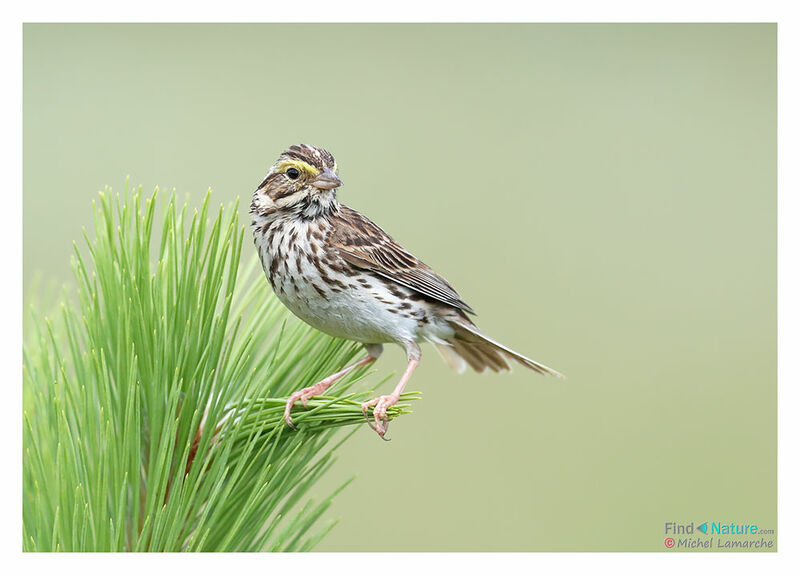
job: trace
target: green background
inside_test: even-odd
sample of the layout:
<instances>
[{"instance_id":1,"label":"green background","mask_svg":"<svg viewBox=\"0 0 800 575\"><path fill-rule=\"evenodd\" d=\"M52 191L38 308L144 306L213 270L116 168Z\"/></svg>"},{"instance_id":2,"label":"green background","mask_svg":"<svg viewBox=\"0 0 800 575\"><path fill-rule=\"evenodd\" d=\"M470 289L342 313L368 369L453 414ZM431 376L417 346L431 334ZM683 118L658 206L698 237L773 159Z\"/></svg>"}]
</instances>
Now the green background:
<instances>
[{"instance_id":1,"label":"green background","mask_svg":"<svg viewBox=\"0 0 800 575\"><path fill-rule=\"evenodd\" d=\"M358 477L327 513L342 520L317 549L331 551L664 550L664 522L737 521L776 529L776 26L768 25L25 25L24 32L24 278L26 293L39 273L47 282L69 282L71 243L91 221L90 201L105 184L121 190L126 175L146 189L175 187L198 201L209 186L223 203L239 195L244 222L250 195L278 154L293 143L322 145L336 157L344 183L339 199L368 215L449 280L478 312L478 323L490 335L569 376L562 382L518 369L511 375L452 374L429 345L409 388L424 392L412 415L392 424L386 444L365 426L341 451L340 460L316 491L319 497L356 472ZM381 375L403 369L403 354L393 346L378 365Z\"/></svg>"}]
</instances>

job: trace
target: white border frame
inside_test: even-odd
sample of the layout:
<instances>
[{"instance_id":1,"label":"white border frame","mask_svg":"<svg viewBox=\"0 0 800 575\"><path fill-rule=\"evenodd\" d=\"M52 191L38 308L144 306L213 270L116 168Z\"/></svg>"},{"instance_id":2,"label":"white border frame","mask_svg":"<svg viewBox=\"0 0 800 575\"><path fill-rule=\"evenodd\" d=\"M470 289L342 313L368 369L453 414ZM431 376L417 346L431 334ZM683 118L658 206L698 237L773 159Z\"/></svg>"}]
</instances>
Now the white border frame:
<instances>
[{"instance_id":1,"label":"white border frame","mask_svg":"<svg viewBox=\"0 0 800 575\"><path fill-rule=\"evenodd\" d=\"M140 573L143 569L180 567L199 572L247 569L330 573L354 569L375 570L382 575L419 570L462 569L472 571L542 569L544 573L579 571L586 574L613 568L616 573L672 573L677 569L689 573L788 572L798 564L798 486L798 387L800 383L798 325L798 205L798 83L800 31L791 1L676 1L659 3L612 0L601 2L566 0L546 6L521 6L519 1L497 0L490 2L442 2L410 0L400 4L339 0L312 0L275 2L231 0L221 3L141 0L134 5L86 0L72 0L68 2L40 1L4 7L1 32L4 87L2 91L4 188L0 244L14 277L1 285L2 318L0 364L3 370L3 440L5 460L13 462L2 475L5 502L2 543L8 572L52 571L72 567L91 572ZM350 554L189 554L133 555L93 554L53 555L21 553L21 388L20 381L22 226L22 22L104 22L164 22L515 22L778 22L779 107L779 187L778 210L779 301L779 498L778 553L642 553Z\"/></svg>"}]
</instances>

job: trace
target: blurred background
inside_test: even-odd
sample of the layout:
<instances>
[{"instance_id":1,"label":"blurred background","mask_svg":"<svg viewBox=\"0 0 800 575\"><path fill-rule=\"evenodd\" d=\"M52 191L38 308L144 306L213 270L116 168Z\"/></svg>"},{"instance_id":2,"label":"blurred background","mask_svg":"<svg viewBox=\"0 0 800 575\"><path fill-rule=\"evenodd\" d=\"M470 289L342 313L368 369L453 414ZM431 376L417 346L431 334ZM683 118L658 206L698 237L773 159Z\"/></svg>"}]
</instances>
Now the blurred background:
<instances>
[{"instance_id":1,"label":"blurred background","mask_svg":"<svg viewBox=\"0 0 800 575\"><path fill-rule=\"evenodd\" d=\"M478 312L477 322L490 336L568 375L562 382L518 369L511 375L455 375L428 345L409 389L424 392L413 413L392 424L386 444L365 426L342 448L338 463L315 491L320 498L354 474L358 476L326 514L341 521L317 549L323 551L663 551L664 522L745 522L776 529L776 26L768 25L26 25L24 29L24 289L30 295L39 276L44 284L71 284L70 247L91 224L91 201L104 185L174 188L198 201L210 186L217 201L226 204L239 196L243 224L252 192L281 150L302 141L324 147L335 155L343 181L340 200L363 212L448 279ZM371 381L405 366L400 348L388 348Z\"/></svg>"}]
</instances>

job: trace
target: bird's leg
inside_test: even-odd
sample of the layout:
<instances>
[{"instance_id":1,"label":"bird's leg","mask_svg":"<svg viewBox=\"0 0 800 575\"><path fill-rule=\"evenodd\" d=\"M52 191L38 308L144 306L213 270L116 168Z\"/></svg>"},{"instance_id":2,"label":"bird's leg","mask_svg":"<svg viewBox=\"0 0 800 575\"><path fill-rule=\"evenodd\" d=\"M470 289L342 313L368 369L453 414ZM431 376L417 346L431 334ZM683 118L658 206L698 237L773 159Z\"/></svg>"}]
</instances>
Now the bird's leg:
<instances>
[{"instance_id":1,"label":"bird's leg","mask_svg":"<svg viewBox=\"0 0 800 575\"><path fill-rule=\"evenodd\" d=\"M382 351L382 346L378 345L373 346L371 345L367 347L368 355L357 362L346 367L340 371L333 374L313 385L299 390L293 393L287 400L284 413L284 419L288 426L296 430L290 414L293 404L300 400L305 408L308 400L323 393L332 385L337 381L353 370L370 364L377 360Z\"/></svg>"},{"instance_id":2,"label":"bird's leg","mask_svg":"<svg viewBox=\"0 0 800 575\"><path fill-rule=\"evenodd\" d=\"M420 359L420 351L418 345L414 344L408 347L408 364L400 380L391 394L381 396L361 404L362 411L372 429L377 432L381 439L386 440L384 436L388 428L388 424L387 409L397 403L403 390L415 369L419 363ZM369 407L373 407L373 416L375 424L370 423L367 415L367 411Z\"/></svg>"}]
</instances>

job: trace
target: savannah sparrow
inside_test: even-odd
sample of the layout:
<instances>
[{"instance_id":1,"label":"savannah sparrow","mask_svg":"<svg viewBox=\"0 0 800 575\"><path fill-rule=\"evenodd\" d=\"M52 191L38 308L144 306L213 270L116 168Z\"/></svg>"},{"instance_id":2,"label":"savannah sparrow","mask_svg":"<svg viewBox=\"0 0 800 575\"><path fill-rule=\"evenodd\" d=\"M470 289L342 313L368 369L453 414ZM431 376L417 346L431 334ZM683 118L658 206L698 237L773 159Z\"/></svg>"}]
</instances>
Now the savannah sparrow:
<instances>
[{"instance_id":1,"label":"savannah sparrow","mask_svg":"<svg viewBox=\"0 0 800 575\"><path fill-rule=\"evenodd\" d=\"M319 395L350 371L374 362L382 352L382 343L397 343L406 350L408 364L394 391L362 404L364 415L372 406L374 422L371 426L383 439L387 426L387 408L397 403L403 389L420 360L420 341L429 341L436 346L447 363L461 373L468 363L477 372L509 370L509 359L537 372L562 377L559 373L508 348L484 335L467 316L475 312L442 277L403 248L379 227L360 213L338 202L335 190L342 185L333 156L325 150L307 145L296 145L283 152L255 191L250 208L255 243L265 272L276 295L293 313L310 325L328 334L364 344L367 354L363 359L290 396L286 404L284 418L287 424L293 427L290 414L293 404Z\"/></svg>"}]
</instances>

